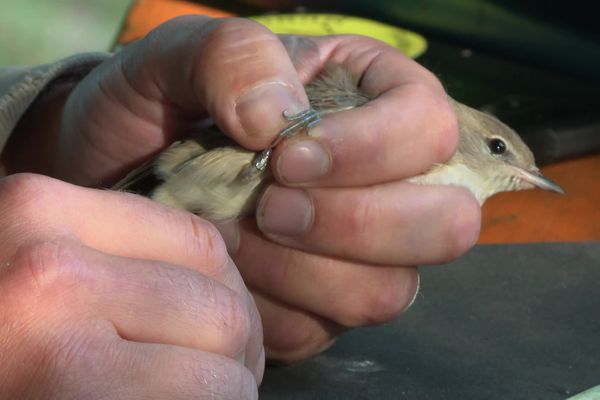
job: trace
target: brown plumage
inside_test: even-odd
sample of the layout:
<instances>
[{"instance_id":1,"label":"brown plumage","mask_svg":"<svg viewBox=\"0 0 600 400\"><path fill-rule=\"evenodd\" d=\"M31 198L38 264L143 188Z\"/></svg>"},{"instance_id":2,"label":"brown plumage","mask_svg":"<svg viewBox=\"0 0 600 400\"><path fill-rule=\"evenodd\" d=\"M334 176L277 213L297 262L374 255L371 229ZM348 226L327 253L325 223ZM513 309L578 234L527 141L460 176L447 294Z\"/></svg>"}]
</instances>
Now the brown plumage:
<instances>
[{"instance_id":1,"label":"brown plumage","mask_svg":"<svg viewBox=\"0 0 600 400\"><path fill-rule=\"evenodd\" d=\"M273 179L269 169L261 172L252 164L258 154L244 149L221 133L216 127L211 127L170 146L155 159L134 171L117 184L113 189L137 192L170 206L187 210L214 220L226 220L239 218L253 213L259 192ZM531 151L513 130L492 116L485 114L451 99L459 123L460 137L458 151L446 163L433 166L427 173L408 179L412 183L454 185L468 187L482 204L492 194L503 191L522 190L537 187L562 193L560 187L541 175L535 164ZM305 87L311 106L322 116L360 106L370 100L357 86L352 76L343 68L334 66L329 68L316 80Z\"/></svg>"}]
</instances>

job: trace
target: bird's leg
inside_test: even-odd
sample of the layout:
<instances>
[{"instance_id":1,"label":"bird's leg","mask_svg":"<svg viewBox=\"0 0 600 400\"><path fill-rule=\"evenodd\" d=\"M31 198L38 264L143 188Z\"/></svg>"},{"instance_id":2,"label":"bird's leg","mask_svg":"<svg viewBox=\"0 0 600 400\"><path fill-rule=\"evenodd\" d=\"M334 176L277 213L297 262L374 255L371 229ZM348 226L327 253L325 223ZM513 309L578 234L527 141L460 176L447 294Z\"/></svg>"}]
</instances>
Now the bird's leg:
<instances>
[{"instance_id":1,"label":"bird's leg","mask_svg":"<svg viewBox=\"0 0 600 400\"><path fill-rule=\"evenodd\" d=\"M320 115L314 108L310 108L297 114L291 114L286 111L283 112L283 116L291 123L280 132L270 146L270 147L264 150L256 156L252 163L253 169L257 172L263 172L267 167L272 154L273 148L277 146L283 139L291 137L301 130L307 130L316 125L320 120Z\"/></svg>"}]
</instances>

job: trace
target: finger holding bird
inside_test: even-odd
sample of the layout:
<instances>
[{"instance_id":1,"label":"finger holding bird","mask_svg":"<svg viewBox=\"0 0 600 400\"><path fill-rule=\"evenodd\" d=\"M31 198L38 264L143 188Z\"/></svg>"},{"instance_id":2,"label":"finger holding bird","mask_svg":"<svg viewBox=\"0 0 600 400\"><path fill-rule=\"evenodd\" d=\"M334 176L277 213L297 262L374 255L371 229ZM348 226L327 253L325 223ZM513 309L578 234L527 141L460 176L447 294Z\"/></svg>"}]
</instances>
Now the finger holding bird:
<instances>
[{"instance_id":1,"label":"finger holding bird","mask_svg":"<svg viewBox=\"0 0 600 400\"><path fill-rule=\"evenodd\" d=\"M274 179L267 165L271 151L253 152L245 149L228 139L214 125L172 145L152 160L131 173L113 187L114 189L135 192L167 205L196 213L212 220L231 220L240 218L254 213L257 198L266 185ZM434 165L430 170L407 180L411 183L461 186L469 189L481 204L489 197L499 192L538 188L563 193L562 189L539 172L532 153L516 132L492 116L478 111L451 99L451 103L457 118L459 127L459 147L450 159L444 163ZM284 137L307 133L320 117L360 107L373 100L359 89L354 78L348 70L338 65L331 65L315 80L305 87L312 109L302 114L281 116L291 120ZM283 138L277 138L273 144L278 144Z\"/></svg>"}]
</instances>

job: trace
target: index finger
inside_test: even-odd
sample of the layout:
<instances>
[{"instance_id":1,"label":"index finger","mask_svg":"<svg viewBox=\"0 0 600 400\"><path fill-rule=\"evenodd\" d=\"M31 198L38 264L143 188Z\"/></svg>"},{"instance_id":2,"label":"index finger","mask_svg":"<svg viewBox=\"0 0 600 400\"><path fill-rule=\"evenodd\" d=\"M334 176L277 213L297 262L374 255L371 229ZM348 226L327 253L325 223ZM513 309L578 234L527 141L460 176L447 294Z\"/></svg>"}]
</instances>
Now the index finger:
<instances>
[{"instance_id":1,"label":"index finger","mask_svg":"<svg viewBox=\"0 0 600 400\"><path fill-rule=\"evenodd\" d=\"M298 136L282 144L274 154L274 173L280 182L290 185L313 186L355 186L379 183L405 178L425 171L433 164L445 161L455 152L458 139L458 130L455 116L447 96L438 80L428 71L390 46L371 39L343 36L334 37L303 39L314 41L321 62L312 61L315 51L306 51L307 46L293 46L303 59L297 62L300 76L311 78L327 63L338 64L349 71L361 91L374 100L354 109L326 115L322 122L311 130L309 136Z\"/></svg>"}]
</instances>

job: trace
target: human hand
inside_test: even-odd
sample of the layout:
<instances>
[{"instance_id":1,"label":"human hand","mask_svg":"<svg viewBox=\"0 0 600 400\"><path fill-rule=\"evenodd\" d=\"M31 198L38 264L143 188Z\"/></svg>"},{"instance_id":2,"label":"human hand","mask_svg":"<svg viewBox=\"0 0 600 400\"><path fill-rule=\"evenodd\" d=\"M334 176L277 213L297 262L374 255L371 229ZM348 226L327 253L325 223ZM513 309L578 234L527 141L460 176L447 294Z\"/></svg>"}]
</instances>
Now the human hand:
<instances>
[{"instance_id":1,"label":"human hand","mask_svg":"<svg viewBox=\"0 0 600 400\"><path fill-rule=\"evenodd\" d=\"M258 206L257 219L221 226L236 263L253 292L261 313L269 357L286 361L300 359L323 349L346 327L383 322L399 314L414 298L418 285L417 264L449 261L466 251L476 240L479 224L479 206L470 193L461 188L411 185L402 181L450 157L457 144L457 123L442 87L433 75L388 45L363 37L341 36L303 38L290 36L280 39L259 25L243 19L213 20L202 17L186 17L170 21L99 67L75 88L63 112L58 149L53 168L57 176L86 186L109 182L151 156L210 114L221 129L243 146L256 150L267 147L286 123L281 112L306 109L308 105L302 85L313 79L327 63L341 64L359 78L361 89L376 99L357 109L328 116L312 132L311 137L299 136L285 142L275 151L271 168L279 182L267 189Z\"/></svg>"},{"instance_id":2,"label":"human hand","mask_svg":"<svg viewBox=\"0 0 600 400\"><path fill-rule=\"evenodd\" d=\"M135 195L82 188L43 176L23 174L0 179L0 383L2 399L94 399L99 398L192 399L205 396L227 399L257 398L257 384L262 378L264 359L260 319L253 301L215 228L196 216L166 207Z\"/></svg>"},{"instance_id":3,"label":"human hand","mask_svg":"<svg viewBox=\"0 0 600 400\"><path fill-rule=\"evenodd\" d=\"M301 359L328 346L344 328L386 322L404 311L414 300L418 287L417 264L448 262L468 250L477 240L480 223L480 207L469 191L455 187L410 185L404 179L426 171L435 163L442 163L454 153L458 138L456 119L440 84L430 73L389 47L369 39L349 36L309 37L286 36L282 39L303 83L309 82L328 62L341 65L357 78L361 90L374 100L356 109L329 115L307 135L299 135L283 142L275 150L272 160L272 170L278 182L265 190L257 206L257 221L245 220L234 245L234 259L255 296L263 320L268 357L285 361ZM229 238L237 236L228 231Z\"/></svg>"}]
</instances>

